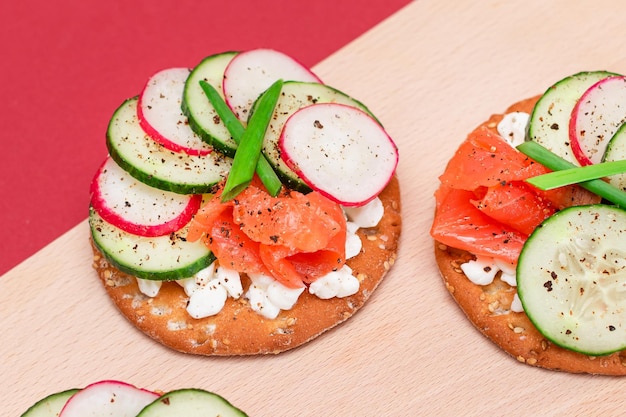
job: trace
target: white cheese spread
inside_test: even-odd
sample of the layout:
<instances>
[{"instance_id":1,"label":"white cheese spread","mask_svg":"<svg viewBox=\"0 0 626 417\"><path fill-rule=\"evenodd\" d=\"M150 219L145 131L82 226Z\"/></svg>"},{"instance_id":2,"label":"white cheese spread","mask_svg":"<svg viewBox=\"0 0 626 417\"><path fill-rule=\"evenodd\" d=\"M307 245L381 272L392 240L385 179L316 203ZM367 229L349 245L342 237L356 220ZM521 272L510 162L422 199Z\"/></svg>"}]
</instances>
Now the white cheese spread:
<instances>
[{"instance_id":1,"label":"white cheese spread","mask_svg":"<svg viewBox=\"0 0 626 417\"><path fill-rule=\"evenodd\" d=\"M461 269L469 280L476 285L488 285L493 282L498 273L500 273L499 279L513 287L517 287L515 265L495 258L481 256L460 265ZM510 310L516 312L522 312L523 308L516 292Z\"/></svg>"},{"instance_id":2,"label":"white cheese spread","mask_svg":"<svg viewBox=\"0 0 626 417\"><path fill-rule=\"evenodd\" d=\"M514 296L514 298L511 305L510 310L514 312L522 312L524 311L523 308L521 301L519 298L518 294L516 293Z\"/></svg>"},{"instance_id":3,"label":"white cheese spread","mask_svg":"<svg viewBox=\"0 0 626 417\"><path fill-rule=\"evenodd\" d=\"M178 280L177 283L182 286L185 292L189 297L187 308L188 313L195 318L202 318L217 314L223 308L228 296L237 299L243 294L243 290L239 274L236 271L225 268L221 266L216 268L215 261L213 264L197 273L194 277Z\"/></svg>"},{"instance_id":4,"label":"white cheese spread","mask_svg":"<svg viewBox=\"0 0 626 417\"><path fill-rule=\"evenodd\" d=\"M513 147L515 147L525 141L527 127L529 122L530 116L528 113L522 112L513 112L505 115L502 120L498 123L497 130L500 135Z\"/></svg>"},{"instance_id":5,"label":"white cheese spread","mask_svg":"<svg viewBox=\"0 0 626 417\"><path fill-rule=\"evenodd\" d=\"M499 269L495 265L492 258L484 257L476 257L476 259L468 261L460 266L466 277L472 282L477 285L487 285L492 283Z\"/></svg>"},{"instance_id":6,"label":"white cheese spread","mask_svg":"<svg viewBox=\"0 0 626 417\"><path fill-rule=\"evenodd\" d=\"M354 207L342 207L349 221L359 226L357 227L366 228L376 226L384 214L384 208L382 202L379 198L376 198L362 206Z\"/></svg>"},{"instance_id":7,"label":"white cheese spread","mask_svg":"<svg viewBox=\"0 0 626 417\"><path fill-rule=\"evenodd\" d=\"M345 264L341 269L332 272L318 279L309 285L309 291L310 293L322 299L327 299L336 297L341 298L355 294L359 288L359 282L357 278L352 275L352 269Z\"/></svg>"},{"instance_id":8,"label":"white cheese spread","mask_svg":"<svg viewBox=\"0 0 626 417\"><path fill-rule=\"evenodd\" d=\"M143 294L149 297L155 297L160 290L163 281L157 280L153 280L143 279L137 278L137 281L139 289Z\"/></svg>"},{"instance_id":9,"label":"white cheese spread","mask_svg":"<svg viewBox=\"0 0 626 417\"><path fill-rule=\"evenodd\" d=\"M276 318L281 310L288 310L292 308L297 301L300 294L305 290L304 286L300 288L293 289L285 286L273 278L259 274L248 274L252 282L245 295L248 300L252 310L270 319Z\"/></svg>"}]
</instances>

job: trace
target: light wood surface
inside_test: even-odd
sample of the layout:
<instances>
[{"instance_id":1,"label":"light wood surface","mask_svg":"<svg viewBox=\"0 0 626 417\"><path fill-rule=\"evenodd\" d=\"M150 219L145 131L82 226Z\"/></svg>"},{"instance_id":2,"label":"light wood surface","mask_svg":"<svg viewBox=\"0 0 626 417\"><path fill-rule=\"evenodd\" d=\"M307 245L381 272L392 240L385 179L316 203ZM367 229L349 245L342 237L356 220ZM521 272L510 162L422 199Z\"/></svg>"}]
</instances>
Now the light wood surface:
<instances>
[{"instance_id":1,"label":"light wood surface","mask_svg":"<svg viewBox=\"0 0 626 417\"><path fill-rule=\"evenodd\" d=\"M165 390L186 387L199 387L218 392L253 416L566 415L623 415L626 379L556 373L526 366L498 350L466 321L442 285L435 265L429 233L437 178L457 145L476 124L514 101L543 92L552 82L580 70L606 69L626 73L626 28L622 1L446 1L418 0L317 65L315 70L326 82L364 101L377 116L400 147L401 159L398 171L402 185L404 227L398 259L390 274L361 311L344 324L303 347L275 357L209 358L177 354L151 341L128 324L108 300L92 268L86 221L81 223L40 252L0 278L0 416L18 416L34 401L50 393L107 378L124 380L142 387Z\"/></svg>"}]
</instances>

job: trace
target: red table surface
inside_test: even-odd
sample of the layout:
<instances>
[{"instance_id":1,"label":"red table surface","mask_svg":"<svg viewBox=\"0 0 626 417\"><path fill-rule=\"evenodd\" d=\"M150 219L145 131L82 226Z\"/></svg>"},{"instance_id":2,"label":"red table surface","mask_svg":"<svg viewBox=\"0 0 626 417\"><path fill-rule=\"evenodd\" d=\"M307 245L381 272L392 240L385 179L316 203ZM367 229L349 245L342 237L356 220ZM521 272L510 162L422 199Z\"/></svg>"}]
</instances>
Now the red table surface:
<instances>
[{"instance_id":1,"label":"red table surface","mask_svg":"<svg viewBox=\"0 0 626 417\"><path fill-rule=\"evenodd\" d=\"M218 52L266 47L273 48L289 54L308 66L314 65L410 2L406 0L388 0L367 2L324 0L305 2L284 0L264 2L252 0L234 1L147 0L121 1L64 0L60 1L24 0L3 2L0 6L0 133L2 137L0 156L0 276L87 217L89 199L89 183L107 153L104 140L107 123L112 113L126 98L136 95L151 74L168 67L193 66L206 56Z\"/></svg>"}]
</instances>

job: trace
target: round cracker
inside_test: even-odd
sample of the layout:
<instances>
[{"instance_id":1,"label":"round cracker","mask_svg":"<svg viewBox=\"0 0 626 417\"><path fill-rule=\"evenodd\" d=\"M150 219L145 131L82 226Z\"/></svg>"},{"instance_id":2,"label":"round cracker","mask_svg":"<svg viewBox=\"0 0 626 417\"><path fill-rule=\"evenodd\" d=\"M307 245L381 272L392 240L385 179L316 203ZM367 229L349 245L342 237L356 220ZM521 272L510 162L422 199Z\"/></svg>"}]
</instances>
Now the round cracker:
<instances>
[{"instance_id":1,"label":"round cracker","mask_svg":"<svg viewBox=\"0 0 626 417\"><path fill-rule=\"evenodd\" d=\"M401 228L400 191L398 180L395 176L380 195L384 208L384 215L377 227L358 230L363 246L360 254L347 262L360 282L358 293L348 297L323 300L305 290L291 310L281 311L276 319L268 319L253 311L244 297L236 300L229 297L222 311L214 316L198 319L192 318L186 311L188 298L181 287L174 282L164 282L158 295L152 299L140 293L135 278L116 269L94 248L94 266L111 300L128 320L147 335L166 346L178 351L192 354L220 356L237 355L275 354L300 346L348 319L363 306L395 261ZM250 283L245 274L241 279L245 290Z\"/></svg>"},{"instance_id":2,"label":"round cracker","mask_svg":"<svg viewBox=\"0 0 626 417\"><path fill-rule=\"evenodd\" d=\"M484 286L473 284L463 273L459 266L473 258L470 253L449 247L435 241L435 258L446 287L452 297L474 326L485 336L506 352L522 363L548 369L573 373L584 373L608 375L626 375L626 350L609 355L593 357L562 348L551 343L538 331L523 312L514 312L509 309L517 290L496 277L492 284ZM531 112L538 96L516 103L507 109L506 113L516 111ZM483 124L491 129L495 129L504 114L494 114Z\"/></svg>"}]
</instances>

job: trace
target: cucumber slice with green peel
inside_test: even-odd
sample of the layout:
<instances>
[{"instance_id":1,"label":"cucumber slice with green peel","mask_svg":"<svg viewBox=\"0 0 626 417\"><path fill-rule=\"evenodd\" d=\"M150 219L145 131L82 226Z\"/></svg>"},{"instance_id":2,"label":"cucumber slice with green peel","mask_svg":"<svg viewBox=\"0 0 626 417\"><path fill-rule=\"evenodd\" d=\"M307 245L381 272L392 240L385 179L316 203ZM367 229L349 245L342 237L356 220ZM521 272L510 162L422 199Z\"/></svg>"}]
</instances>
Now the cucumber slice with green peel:
<instances>
[{"instance_id":1,"label":"cucumber slice with green peel","mask_svg":"<svg viewBox=\"0 0 626 417\"><path fill-rule=\"evenodd\" d=\"M525 312L531 321L544 336L558 346L589 355L606 355L626 348L626 248L624 244L626 237L626 211L615 206L599 205L576 206L565 209L548 218L530 235L521 252L517 268L517 290Z\"/></svg>"},{"instance_id":2,"label":"cucumber slice with green peel","mask_svg":"<svg viewBox=\"0 0 626 417\"><path fill-rule=\"evenodd\" d=\"M21 417L59 417L61 411L69 399L81 389L70 389L49 395L33 404L26 412L21 415Z\"/></svg>"},{"instance_id":3,"label":"cucumber slice with green peel","mask_svg":"<svg viewBox=\"0 0 626 417\"><path fill-rule=\"evenodd\" d=\"M217 150L230 157L234 156L237 145L202 89L199 83L202 79L212 86L224 97L222 87L224 72L229 63L239 52L226 52L206 57L196 66L188 76L183 93L182 108L189 121L189 125L195 133Z\"/></svg>"},{"instance_id":4,"label":"cucumber slice with green peel","mask_svg":"<svg viewBox=\"0 0 626 417\"><path fill-rule=\"evenodd\" d=\"M200 389L189 388L170 391L165 394L144 408L136 417L242 417L247 417L247 414L234 406L224 398L214 393Z\"/></svg>"},{"instance_id":5,"label":"cucumber slice with green peel","mask_svg":"<svg viewBox=\"0 0 626 417\"><path fill-rule=\"evenodd\" d=\"M589 71L579 73L566 77L548 88L536 104L531 114L528 127L528 139L538 143L562 158L576 165L580 165L572 150L569 129L572 112L578 101L588 88L600 80L617 74L604 71Z\"/></svg>"},{"instance_id":6,"label":"cucumber slice with green peel","mask_svg":"<svg viewBox=\"0 0 626 417\"><path fill-rule=\"evenodd\" d=\"M313 104L326 103L338 103L358 108L374 117L367 107L357 100L334 88L323 84L308 82L287 81L283 85L282 92L275 107L274 112L264 138L262 151L283 183L292 189L302 192L311 192L310 187L292 170L282 158L279 142L283 127L290 116L300 109Z\"/></svg>"},{"instance_id":7,"label":"cucumber slice with green peel","mask_svg":"<svg viewBox=\"0 0 626 417\"><path fill-rule=\"evenodd\" d=\"M606 148L603 158L603 162L611 162L615 161L626 160L626 123L621 126L618 129L609 141ZM607 177L610 184L626 192L626 173L622 174L618 174Z\"/></svg>"},{"instance_id":8,"label":"cucumber slice with green peel","mask_svg":"<svg viewBox=\"0 0 626 417\"><path fill-rule=\"evenodd\" d=\"M115 112L110 121L107 131L107 147L111 156L117 164L135 178L153 187L182 194L200 194L210 192L215 185L226 177L232 165L232 160L217 152L212 152L207 155L190 155L180 152L173 152L150 138L140 126L137 114L138 98L134 97L125 101Z\"/></svg>"},{"instance_id":9,"label":"cucumber slice with green peel","mask_svg":"<svg viewBox=\"0 0 626 417\"><path fill-rule=\"evenodd\" d=\"M199 271L207 267L214 261L215 257L202 241L191 242L186 240L186 227L177 232L166 236L150 237L138 236L127 232L105 221L94 209L90 207L89 222L92 239L95 246L111 264L121 271L140 278L155 280L174 280L191 277Z\"/></svg>"}]
</instances>

